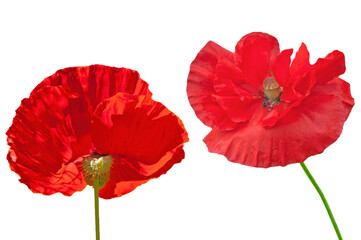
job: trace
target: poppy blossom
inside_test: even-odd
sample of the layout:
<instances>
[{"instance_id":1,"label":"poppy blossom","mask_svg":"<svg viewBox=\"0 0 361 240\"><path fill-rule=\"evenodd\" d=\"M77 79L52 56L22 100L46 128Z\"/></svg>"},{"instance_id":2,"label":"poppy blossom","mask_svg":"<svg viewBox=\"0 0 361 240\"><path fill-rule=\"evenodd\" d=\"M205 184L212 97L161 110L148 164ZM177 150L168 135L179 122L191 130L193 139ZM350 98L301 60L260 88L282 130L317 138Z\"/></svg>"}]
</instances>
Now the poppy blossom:
<instances>
[{"instance_id":1,"label":"poppy blossom","mask_svg":"<svg viewBox=\"0 0 361 240\"><path fill-rule=\"evenodd\" d=\"M106 199L121 196L133 190L138 186L165 173L175 164L180 162L184 157L183 144L188 141L187 133L180 119L160 103L151 99L152 95L148 88L148 84L142 80L137 72L129 69L110 67L99 65L83 67L73 67L60 70L53 75L43 80L31 93L29 98L25 98L16 112L12 125L7 132L7 137L10 148L7 156L11 169L20 176L20 181L28 186L33 192L48 195L59 192L70 197L74 192L83 190L88 185L93 185L95 176L99 178L99 196Z\"/></svg>"},{"instance_id":2,"label":"poppy blossom","mask_svg":"<svg viewBox=\"0 0 361 240\"><path fill-rule=\"evenodd\" d=\"M188 79L187 90L189 101L199 119L213 130L203 139L209 151L215 153L225 155L229 161L256 167L284 166L293 163L301 163L310 156L321 153L340 136L344 124L354 104L349 84L338 77L345 72L345 61L344 54L337 50L330 53L324 58L320 58L313 66L309 62L309 52L303 42L291 63L292 48L280 52L279 44L276 38L265 33L255 32L244 36L237 44L234 53L225 49L212 41L208 42L191 64Z\"/></svg>"}]
</instances>

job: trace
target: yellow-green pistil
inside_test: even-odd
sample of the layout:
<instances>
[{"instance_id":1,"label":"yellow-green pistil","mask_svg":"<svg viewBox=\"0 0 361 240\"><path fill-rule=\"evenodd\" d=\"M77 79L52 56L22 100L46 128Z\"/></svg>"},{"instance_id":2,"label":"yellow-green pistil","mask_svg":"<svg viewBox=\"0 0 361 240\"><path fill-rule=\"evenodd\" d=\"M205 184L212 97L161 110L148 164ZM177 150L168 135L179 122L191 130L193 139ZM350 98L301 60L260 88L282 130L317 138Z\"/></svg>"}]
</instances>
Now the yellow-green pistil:
<instances>
[{"instance_id":1,"label":"yellow-green pistil","mask_svg":"<svg viewBox=\"0 0 361 240\"><path fill-rule=\"evenodd\" d=\"M282 92L282 86L281 88L274 77L269 77L265 79L262 86L264 91L265 96L270 100L274 101L275 100L279 98Z\"/></svg>"},{"instance_id":2,"label":"yellow-green pistil","mask_svg":"<svg viewBox=\"0 0 361 240\"><path fill-rule=\"evenodd\" d=\"M94 182L96 178L98 180L99 188L102 188L108 182L109 178L111 165L113 164L113 157L110 155L101 155L95 153L83 158L83 172L84 178L87 184L91 186L94 186Z\"/></svg>"},{"instance_id":3,"label":"yellow-green pistil","mask_svg":"<svg viewBox=\"0 0 361 240\"><path fill-rule=\"evenodd\" d=\"M281 95L282 95L283 89L277 82L275 78L272 75L271 77L267 77L264 81L262 86L263 88L264 94L263 99L264 97L263 107L267 107L268 105L268 111L272 110L275 105L279 104Z\"/></svg>"}]
</instances>

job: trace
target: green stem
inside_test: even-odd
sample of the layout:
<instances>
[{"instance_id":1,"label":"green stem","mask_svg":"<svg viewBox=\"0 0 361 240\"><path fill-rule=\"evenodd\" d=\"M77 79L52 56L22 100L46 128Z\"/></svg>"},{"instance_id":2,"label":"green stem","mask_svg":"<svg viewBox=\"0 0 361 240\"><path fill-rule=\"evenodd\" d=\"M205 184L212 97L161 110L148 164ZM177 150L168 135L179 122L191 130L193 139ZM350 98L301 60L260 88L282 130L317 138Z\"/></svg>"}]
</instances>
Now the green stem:
<instances>
[{"instance_id":1,"label":"green stem","mask_svg":"<svg viewBox=\"0 0 361 240\"><path fill-rule=\"evenodd\" d=\"M99 198L98 194L99 190L99 181L98 177L95 177L94 184L94 194L95 212L95 217L96 235L96 240L100 240L100 235L99 218Z\"/></svg>"},{"instance_id":2,"label":"green stem","mask_svg":"<svg viewBox=\"0 0 361 240\"><path fill-rule=\"evenodd\" d=\"M311 174L308 169L304 163L300 163L304 171L315 188L320 196L328 213L330 219L332 223L339 240L342 240L342 237L338 227L331 210L327 201L322 191Z\"/></svg>"}]
</instances>

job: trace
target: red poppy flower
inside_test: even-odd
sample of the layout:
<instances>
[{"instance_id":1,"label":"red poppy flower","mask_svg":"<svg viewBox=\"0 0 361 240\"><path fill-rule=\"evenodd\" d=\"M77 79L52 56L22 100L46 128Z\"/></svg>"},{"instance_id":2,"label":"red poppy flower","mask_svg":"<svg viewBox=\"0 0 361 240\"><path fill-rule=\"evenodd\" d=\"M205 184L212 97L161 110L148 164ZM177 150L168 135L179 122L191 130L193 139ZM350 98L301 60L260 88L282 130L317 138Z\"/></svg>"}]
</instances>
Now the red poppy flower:
<instances>
[{"instance_id":1,"label":"red poppy flower","mask_svg":"<svg viewBox=\"0 0 361 240\"><path fill-rule=\"evenodd\" d=\"M32 92L29 98L24 99L17 111L12 125L7 132L9 147L8 159L11 169L20 176L20 181L28 186L33 192L48 195L59 192L68 196L85 188L87 184L91 185L94 181L94 173L87 170L91 169L98 174L100 187L99 196L107 199L120 196L133 190L140 185L167 172L175 163L179 163L184 157L183 144L188 141L187 133L180 119L160 103L151 99L152 94L148 89L148 84L142 80L137 72L129 69L109 67L100 65L94 65L86 67L74 67L61 70L41 82Z\"/></svg>"},{"instance_id":2,"label":"red poppy flower","mask_svg":"<svg viewBox=\"0 0 361 240\"><path fill-rule=\"evenodd\" d=\"M312 65L309 62L309 53L304 43L300 47L291 63L292 48L280 52L277 39L267 34L258 32L248 34L241 39L236 46L235 53L231 52L212 42L208 42L191 64L187 89L189 101L199 119L213 130L204 139L209 151L225 155L228 160L250 166L260 167L283 166L292 163L301 163L308 157L320 153L337 139L341 133L343 126L354 104L348 83L338 77L345 72L345 61L343 53L339 51L334 51Z\"/></svg>"}]
</instances>

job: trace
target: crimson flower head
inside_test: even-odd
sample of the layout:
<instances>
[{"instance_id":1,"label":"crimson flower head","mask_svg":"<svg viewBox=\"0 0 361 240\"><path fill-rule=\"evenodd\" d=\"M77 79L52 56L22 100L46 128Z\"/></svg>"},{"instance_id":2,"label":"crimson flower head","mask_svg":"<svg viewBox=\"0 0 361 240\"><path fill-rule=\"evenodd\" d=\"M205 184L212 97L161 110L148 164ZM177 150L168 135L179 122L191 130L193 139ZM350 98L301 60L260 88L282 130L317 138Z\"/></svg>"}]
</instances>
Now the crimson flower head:
<instances>
[{"instance_id":1,"label":"crimson flower head","mask_svg":"<svg viewBox=\"0 0 361 240\"><path fill-rule=\"evenodd\" d=\"M320 58L313 66L309 62L309 53L305 44L302 44L291 63L292 49L280 51L277 39L265 33L255 32L245 36L237 43L234 54L211 41L200 51L191 65L188 80L187 90L189 101L199 119L206 125L212 128L211 132L205 137L204 141L211 152L225 155L230 161L256 167L284 166L293 163L300 163L310 156L321 153L340 136L344 124L354 104L349 84L338 77L345 72L345 61L344 54L337 50L330 53L324 58Z\"/></svg>"},{"instance_id":2,"label":"crimson flower head","mask_svg":"<svg viewBox=\"0 0 361 240\"><path fill-rule=\"evenodd\" d=\"M94 65L86 67L74 67L60 70L44 80L31 92L30 97L23 100L7 133L10 148L7 156L11 169L20 176L20 181L28 186L33 192L48 195L59 192L70 197L74 192L83 190L87 184L92 186L97 175L100 187L99 196L106 199L121 196L133 190L138 186L165 173L175 164L180 162L184 157L183 144L188 141L187 133L180 119L160 103L151 99L152 94L148 89L148 84L142 80L137 72L129 69L109 67L100 65Z\"/></svg>"}]
</instances>

